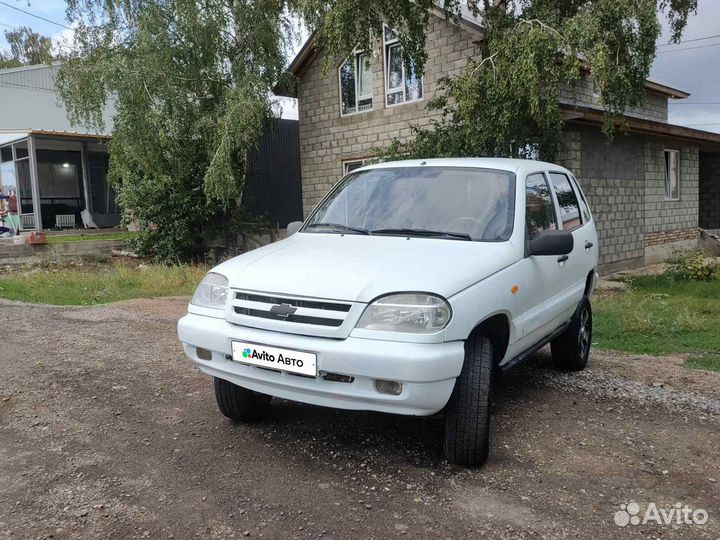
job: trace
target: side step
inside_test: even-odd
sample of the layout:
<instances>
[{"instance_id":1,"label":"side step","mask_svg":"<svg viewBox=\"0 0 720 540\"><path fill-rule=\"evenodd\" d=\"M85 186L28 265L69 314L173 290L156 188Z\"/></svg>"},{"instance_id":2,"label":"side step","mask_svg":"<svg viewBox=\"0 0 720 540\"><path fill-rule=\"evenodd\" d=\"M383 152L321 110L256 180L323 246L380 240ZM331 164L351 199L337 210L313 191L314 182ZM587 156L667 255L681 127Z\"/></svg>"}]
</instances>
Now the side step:
<instances>
[{"instance_id":1,"label":"side step","mask_svg":"<svg viewBox=\"0 0 720 540\"><path fill-rule=\"evenodd\" d=\"M504 364L498 366L498 370L502 373L505 373L518 366L528 359L531 355L539 350L552 341L561 334L562 334L569 325L571 321L569 320L536 344L521 353Z\"/></svg>"}]
</instances>

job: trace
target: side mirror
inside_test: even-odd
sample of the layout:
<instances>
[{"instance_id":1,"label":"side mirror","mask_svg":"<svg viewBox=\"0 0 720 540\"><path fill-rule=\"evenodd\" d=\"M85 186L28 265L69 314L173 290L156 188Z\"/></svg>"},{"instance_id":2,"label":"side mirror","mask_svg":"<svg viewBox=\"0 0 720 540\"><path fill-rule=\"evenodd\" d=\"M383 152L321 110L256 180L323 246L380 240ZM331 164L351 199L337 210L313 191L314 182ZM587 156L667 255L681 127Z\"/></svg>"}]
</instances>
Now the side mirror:
<instances>
[{"instance_id":1,"label":"side mirror","mask_svg":"<svg viewBox=\"0 0 720 540\"><path fill-rule=\"evenodd\" d=\"M530 241L530 254L541 256L564 255L571 253L574 246L574 239L572 233L568 231L560 230L562 231L544 231L538 234L534 239Z\"/></svg>"},{"instance_id":2,"label":"side mirror","mask_svg":"<svg viewBox=\"0 0 720 540\"><path fill-rule=\"evenodd\" d=\"M295 221L288 224L286 229L288 237L294 234L302 227L303 223L302 221Z\"/></svg>"}]
</instances>

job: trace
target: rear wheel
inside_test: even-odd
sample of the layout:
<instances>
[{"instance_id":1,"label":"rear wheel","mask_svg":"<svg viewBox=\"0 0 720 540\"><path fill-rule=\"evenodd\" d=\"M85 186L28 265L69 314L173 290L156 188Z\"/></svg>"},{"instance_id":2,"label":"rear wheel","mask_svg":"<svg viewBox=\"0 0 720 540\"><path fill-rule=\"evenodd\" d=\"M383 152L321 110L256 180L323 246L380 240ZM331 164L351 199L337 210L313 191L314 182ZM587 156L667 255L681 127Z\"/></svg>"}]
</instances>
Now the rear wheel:
<instances>
[{"instance_id":1,"label":"rear wheel","mask_svg":"<svg viewBox=\"0 0 720 540\"><path fill-rule=\"evenodd\" d=\"M215 377L214 382L215 394L218 407L223 415L231 419L238 421L252 421L261 419L265 416L269 408L272 397L268 395L263 394L246 389L220 378Z\"/></svg>"},{"instance_id":2,"label":"rear wheel","mask_svg":"<svg viewBox=\"0 0 720 540\"><path fill-rule=\"evenodd\" d=\"M449 462L467 466L480 466L486 461L489 450L489 401L492 373L493 348L490 339L484 336L479 335L469 339L465 346L465 357L461 373L456 381L454 389L446 408L444 446L445 457Z\"/></svg>"},{"instance_id":3,"label":"rear wheel","mask_svg":"<svg viewBox=\"0 0 720 540\"><path fill-rule=\"evenodd\" d=\"M592 339L592 311L590 301L585 295L580 303L567 329L551 343L551 351L554 364L559 369L571 371L583 370L587 365Z\"/></svg>"}]
</instances>

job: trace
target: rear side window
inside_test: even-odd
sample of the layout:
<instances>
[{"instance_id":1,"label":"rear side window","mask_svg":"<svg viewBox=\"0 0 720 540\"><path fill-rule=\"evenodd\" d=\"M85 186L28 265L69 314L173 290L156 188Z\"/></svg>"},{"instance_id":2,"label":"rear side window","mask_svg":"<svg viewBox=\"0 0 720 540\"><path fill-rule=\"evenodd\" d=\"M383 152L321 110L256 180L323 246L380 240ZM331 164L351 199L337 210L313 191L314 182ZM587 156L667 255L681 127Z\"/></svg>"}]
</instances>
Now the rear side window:
<instances>
[{"instance_id":1,"label":"rear side window","mask_svg":"<svg viewBox=\"0 0 720 540\"><path fill-rule=\"evenodd\" d=\"M557 220L554 206L549 186L543 173L536 173L528 176L526 180L526 224L529 237L529 241L533 239L542 231L557 229Z\"/></svg>"},{"instance_id":2,"label":"rear side window","mask_svg":"<svg viewBox=\"0 0 720 540\"><path fill-rule=\"evenodd\" d=\"M583 218L583 223L589 222L592 218L589 207L581 188L575 177L572 177L573 182L573 186L578 193L579 197L580 206Z\"/></svg>"},{"instance_id":3,"label":"rear side window","mask_svg":"<svg viewBox=\"0 0 720 540\"><path fill-rule=\"evenodd\" d=\"M565 174L550 172L550 178L559 204L561 221L564 230L571 231L581 226L582 222L580 214L580 209L576 193L573 189L569 179Z\"/></svg>"}]
</instances>

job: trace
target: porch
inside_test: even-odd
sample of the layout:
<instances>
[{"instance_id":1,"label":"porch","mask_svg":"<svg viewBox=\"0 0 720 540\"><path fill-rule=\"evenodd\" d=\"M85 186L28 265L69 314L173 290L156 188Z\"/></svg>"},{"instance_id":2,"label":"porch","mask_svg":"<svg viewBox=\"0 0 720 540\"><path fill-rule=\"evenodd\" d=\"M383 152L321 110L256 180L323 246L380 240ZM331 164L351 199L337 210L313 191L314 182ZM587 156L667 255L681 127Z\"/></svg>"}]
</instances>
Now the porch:
<instances>
[{"instance_id":1,"label":"porch","mask_svg":"<svg viewBox=\"0 0 720 540\"><path fill-rule=\"evenodd\" d=\"M109 137L105 136L60 132L29 131L25 132L0 132L0 192L4 195L15 195L17 203L16 217L10 216L19 226L19 230L42 230L72 228L81 228L91 224L80 217L84 209L88 211L94 224L102 228L118 226L120 219L120 213L116 203L114 191L107 181Z\"/></svg>"}]
</instances>

